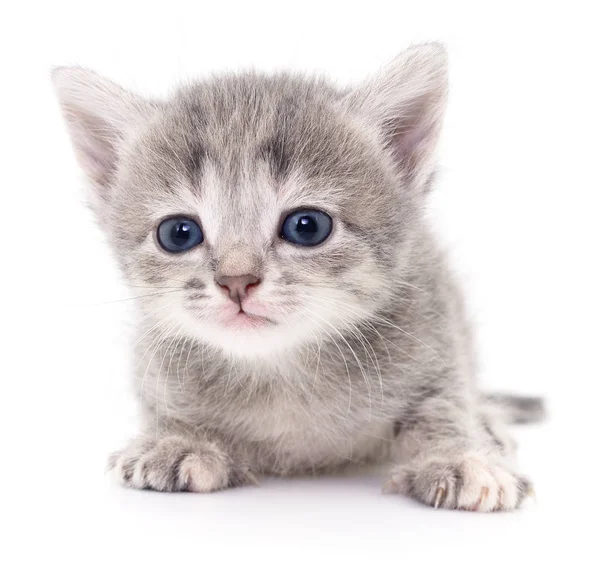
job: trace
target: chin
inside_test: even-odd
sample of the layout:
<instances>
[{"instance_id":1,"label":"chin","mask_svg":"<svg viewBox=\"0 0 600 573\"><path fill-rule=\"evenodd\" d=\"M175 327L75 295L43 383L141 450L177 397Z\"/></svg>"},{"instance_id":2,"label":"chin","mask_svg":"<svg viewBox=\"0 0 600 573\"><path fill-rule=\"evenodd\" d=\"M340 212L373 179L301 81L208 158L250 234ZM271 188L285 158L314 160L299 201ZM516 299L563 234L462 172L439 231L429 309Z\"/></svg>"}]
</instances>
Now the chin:
<instances>
[{"instance_id":1,"label":"chin","mask_svg":"<svg viewBox=\"0 0 600 573\"><path fill-rule=\"evenodd\" d=\"M316 336L308 326L297 328L270 320L241 315L233 319L211 323L197 324L192 334L201 341L223 352L231 357L246 360L271 362L280 359L301 347Z\"/></svg>"}]
</instances>

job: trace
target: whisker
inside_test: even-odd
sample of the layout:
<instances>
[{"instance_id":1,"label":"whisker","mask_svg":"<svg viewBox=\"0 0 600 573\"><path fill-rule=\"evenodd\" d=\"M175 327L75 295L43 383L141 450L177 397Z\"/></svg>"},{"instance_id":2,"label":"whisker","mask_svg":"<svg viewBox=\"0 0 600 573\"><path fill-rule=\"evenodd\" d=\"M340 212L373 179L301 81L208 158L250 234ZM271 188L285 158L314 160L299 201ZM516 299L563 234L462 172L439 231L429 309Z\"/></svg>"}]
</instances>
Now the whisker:
<instances>
[{"instance_id":1,"label":"whisker","mask_svg":"<svg viewBox=\"0 0 600 573\"><path fill-rule=\"evenodd\" d=\"M318 317L322 320L331 328L334 330L349 349L358 365L365 382L367 389L369 399L370 411L370 418L372 414L372 407L371 388L370 381L369 381L365 370L355 351L340 331L333 325L328 321L322 317ZM308 309L305 309L310 312L312 312Z\"/></svg>"},{"instance_id":2,"label":"whisker","mask_svg":"<svg viewBox=\"0 0 600 573\"><path fill-rule=\"evenodd\" d=\"M173 290L154 293L148 293L129 298L121 299L110 301L105 301L97 303L90 303L84 306L99 306L111 304L136 300L144 298L159 296L176 292L179 292L183 289L173 289Z\"/></svg>"},{"instance_id":3,"label":"whisker","mask_svg":"<svg viewBox=\"0 0 600 573\"><path fill-rule=\"evenodd\" d=\"M179 340L179 336L184 327L183 323L177 332L175 336L167 348L166 353L170 353L170 357L165 378L165 389L168 384L168 380L172 363L173 357L173 353L176 348L176 344ZM178 377L179 386L181 391L183 391L183 387ZM163 358L163 363L166 356L166 354ZM162 362L161 364L161 370L162 368ZM172 346L173 350L171 351Z\"/></svg>"},{"instance_id":4,"label":"whisker","mask_svg":"<svg viewBox=\"0 0 600 573\"><path fill-rule=\"evenodd\" d=\"M171 318L169 316L165 316L148 329L146 330L145 334L141 335L135 342L134 340L133 347L137 347L140 342L146 338L146 336L155 330L161 328L159 327ZM174 304L176 303L171 303Z\"/></svg>"},{"instance_id":5,"label":"whisker","mask_svg":"<svg viewBox=\"0 0 600 573\"><path fill-rule=\"evenodd\" d=\"M315 321L314 324L324 332L332 341L336 347L337 347L344 362L348 377L349 387L349 391L348 412L352 411L351 410L352 398L352 383L348 365L343 352L341 348L335 340L335 338ZM310 313L319 318L321 318L315 313ZM308 308L303 310L308 311Z\"/></svg>"},{"instance_id":6,"label":"whisker","mask_svg":"<svg viewBox=\"0 0 600 573\"><path fill-rule=\"evenodd\" d=\"M445 360L432 347L414 335L391 322L376 314L369 317L363 317L363 313L358 313L354 312L362 317L362 323L376 323L385 325L395 329L421 344L429 350L445 364ZM315 299L329 302L350 309L357 308L336 299L325 297L314 297ZM411 358L416 360L410 353L386 339L400 351ZM306 294L305 296L310 298L315 295Z\"/></svg>"},{"instance_id":7,"label":"whisker","mask_svg":"<svg viewBox=\"0 0 600 573\"><path fill-rule=\"evenodd\" d=\"M168 303L167 304L156 309L151 312L142 313L141 318L130 326L132 329L138 326L142 323L155 316L165 309L178 303L180 301L176 300Z\"/></svg>"},{"instance_id":8,"label":"whisker","mask_svg":"<svg viewBox=\"0 0 600 573\"><path fill-rule=\"evenodd\" d=\"M149 369L152 364L154 357L158 351L162 343L169 335L175 328L175 325L170 325L165 332L160 332L159 330L159 334L154 338L153 342L148 345L144 353L138 362L136 368L136 372L139 367L142 361L150 349L154 348L153 352L148 361L146 368L142 377L140 392L143 395L146 380Z\"/></svg>"}]
</instances>

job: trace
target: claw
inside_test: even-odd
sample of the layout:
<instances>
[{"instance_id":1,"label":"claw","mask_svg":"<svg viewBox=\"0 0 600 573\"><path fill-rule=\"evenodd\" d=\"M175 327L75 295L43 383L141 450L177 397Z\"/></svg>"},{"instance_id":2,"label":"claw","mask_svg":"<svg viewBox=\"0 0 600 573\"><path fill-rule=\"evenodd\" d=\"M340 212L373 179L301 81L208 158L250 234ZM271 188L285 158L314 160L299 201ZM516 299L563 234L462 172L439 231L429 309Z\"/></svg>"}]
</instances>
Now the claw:
<instances>
[{"instance_id":1,"label":"claw","mask_svg":"<svg viewBox=\"0 0 600 573\"><path fill-rule=\"evenodd\" d=\"M438 509L443 502L445 497L446 492L445 488L441 486L437 488L436 494L434 502L434 508Z\"/></svg>"},{"instance_id":2,"label":"claw","mask_svg":"<svg viewBox=\"0 0 600 573\"><path fill-rule=\"evenodd\" d=\"M252 472L248 470L245 475L246 478L249 483L255 486L260 487L260 482L256 475Z\"/></svg>"},{"instance_id":3,"label":"claw","mask_svg":"<svg viewBox=\"0 0 600 573\"><path fill-rule=\"evenodd\" d=\"M388 481L383 485L382 489L382 493L387 494L398 493L398 485L393 479Z\"/></svg>"},{"instance_id":4,"label":"claw","mask_svg":"<svg viewBox=\"0 0 600 573\"><path fill-rule=\"evenodd\" d=\"M498 501L495 509L499 510L500 509L502 508L504 501L504 495L505 493L503 488L501 486L498 493Z\"/></svg>"},{"instance_id":5,"label":"claw","mask_svg":"<svg viewBox=\"0 0 600 573\"><path fill-rule=\"evenodd\" d=\"M483 487L481 491L481 494L479 499L474 509L478 511L481 507L481 506L486 500L489 494L489 488L485 487Z\"/></svg>"},{"instance_id":6,"label":"claw","mask_svg":"<svg viewBox=\"0 0 600 573\"><path fill-rule=\"evenodd\" d=\"M534 490L533 486L530 486L526 492L526 495L534 500L535 503L537 503L537 499L535 490Z\"/></svg>"}]
</instances>

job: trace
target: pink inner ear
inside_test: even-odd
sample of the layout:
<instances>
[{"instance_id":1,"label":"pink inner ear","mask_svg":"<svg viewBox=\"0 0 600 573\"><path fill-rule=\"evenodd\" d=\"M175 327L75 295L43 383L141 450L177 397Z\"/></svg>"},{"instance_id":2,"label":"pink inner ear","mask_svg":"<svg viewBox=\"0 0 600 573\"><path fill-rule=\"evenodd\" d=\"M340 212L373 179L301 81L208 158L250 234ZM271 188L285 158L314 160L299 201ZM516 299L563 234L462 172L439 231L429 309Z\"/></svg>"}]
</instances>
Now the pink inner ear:
<instances>
[{"instance_id":1,"label":"pink inner ear","mask_svg":"<svg viewBox=\"0 0 600 573\"><path fill-rule=\"evenodd\" d=\"M109 162L107 157L102 157L92 146L87 146L76 149L76 156L82 168L93 182L104 187L108 182L114 165Z\"/></svg>"},{"instance_id":2,"label":"pink inner ear","mask_svg":"<svg viewBox=\"0 0 600 573\"><path fill-rule=\"evenodd\" d=\"M406 128L406 126L402 132L397 132L392 136L391 143L400 161L403 158L407 158L414 154L418 147L423 143L427 136L428 131L421 126L411 128Z\"/></svg>"},{"instance_id":3,"label":"pink inner ear","mask_svg":"<svg viewBox=\"0 0 600 573\"><path fill-rule=\"evenodd\" d=\"M107 186L114 170L117 158L114 143L115 134L111 131L110 126L100 118L94 117L79 110L68 109L68 120L71 126L77 160L89 179L94 183L100 186Z\"/></svg>"},{"instance_id":4,"label":"pink inner ear","mask_svg":"<svg viewBox=\"0 0 600 573\"><path fill-rule=\"evenodd\" d=\"M401 166L406 169L409 175L414 174L419 168L423 158L427 153L428 146L434 144L431 140L432 128L421 125L410 128L405 127L402 131L396 132L392 137L389 144L392 149L393 155Z\"/></svg>"},{"instance_id":5,"label":"pink inner ear","mask_svg":"<svg viewBox=\"0 0 600 573\"><path fill-rule=\"evenodd\" d=\"M409 106L405 106L391 126L391 133L388 143L396 160L410 177L416 177L420 170L426 170L431 167L427 164L428 157L432 156L436 142L440 124L439 119L439 102L433 97L426 95L414 99Z\"/></svg>"}]
</instances>

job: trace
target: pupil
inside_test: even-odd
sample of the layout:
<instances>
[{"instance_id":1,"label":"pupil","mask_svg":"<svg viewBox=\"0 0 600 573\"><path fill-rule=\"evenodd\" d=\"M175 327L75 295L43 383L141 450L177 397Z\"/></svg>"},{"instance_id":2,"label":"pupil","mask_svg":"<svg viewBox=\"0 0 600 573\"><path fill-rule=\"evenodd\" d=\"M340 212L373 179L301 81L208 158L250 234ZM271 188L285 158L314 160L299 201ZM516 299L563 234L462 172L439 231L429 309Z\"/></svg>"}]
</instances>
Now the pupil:
<instances>
[{"instance_id":1,"label":"pupil","mask_svg":"<svg viewBox=\"0 0 600 573\"><path fill-rule=\"evenodd\" d=\"M189 239L190 233L190 225L186 223L181 223L175 227L173 237L179 244L183 243Z\"/></svg>"},{"instance_id":2,"label":"pupil","mask_svg":"<svg viewBox=\"0 0 600 573\"><path fill-rule=\"evenodd\" d=\"M317 232L317 226L316 222L313 218L306 216L299 218L297 226L297 231L302 234L313 234Z\"/></svg>"}]
</instances>

